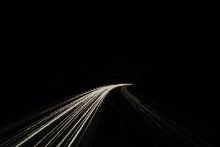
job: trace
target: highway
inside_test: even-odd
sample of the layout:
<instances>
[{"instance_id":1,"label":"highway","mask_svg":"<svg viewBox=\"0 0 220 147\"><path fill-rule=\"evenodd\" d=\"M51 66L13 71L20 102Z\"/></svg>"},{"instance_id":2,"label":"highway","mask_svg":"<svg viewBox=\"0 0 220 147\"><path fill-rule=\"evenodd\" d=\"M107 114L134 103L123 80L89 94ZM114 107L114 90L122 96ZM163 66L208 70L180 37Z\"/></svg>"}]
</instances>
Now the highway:
<instances>
[{"instance_id":1,"label":"highway","mask_svg":"<svg viewBox=\"0 0 220 147\"><path fill-rule=\"evenodd\" d=\"M114 147L121 146L130 147L137 146L141 147L148 146L158 146L162 147L175 146L204 146L211 147L202 140L198 138L150 106L150 104L145 103L128 91L126 86L115 86L117 87L99 88L89 92L76 99L72 99L71 103L66 102L64 106L55 109L47 115L43 115L36 121L14 134L14 136L8 139L3 144L1 141L0 146L28 146L32 147L43 146L63 146L106 147Z\"/></svg>"}]
</instances>

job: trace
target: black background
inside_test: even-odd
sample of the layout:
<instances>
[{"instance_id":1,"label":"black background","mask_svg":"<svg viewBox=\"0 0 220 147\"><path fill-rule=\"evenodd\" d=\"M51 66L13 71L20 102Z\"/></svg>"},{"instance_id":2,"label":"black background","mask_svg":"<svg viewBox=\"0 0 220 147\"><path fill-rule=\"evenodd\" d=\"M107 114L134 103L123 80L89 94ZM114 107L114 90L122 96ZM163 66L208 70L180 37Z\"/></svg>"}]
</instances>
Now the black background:
<instances>
[{"instance_id":1,"label":"black background","mask_svg":"<svg viewBox=\"0 0 220 147\"><path fill-rule=\"evenodd\" d=\"M129 88L138 94L182 116L193 120L200 123L214 133L219 135L217 130L218 126L218 101L219 97L218 90L219 81L218 74L218 66L211 63L210 61L216 62L214 57L209 56L200 48L207 48L209 44L209 40L202 40L202 34L192 33L197 28L182 29L177 23L173 31L169 30L175 26L169 26L160 27L159 23L152 24L148 27L140 26L130 31L130 26L124 25L118 20L114 23L100 21L103 23L91 23L93 19L85 22L71 19L60 16L55 17L41 17L37 18L34 16L21 18L23 15L16 16L16 13L7 26L7 32L3 41L6 45L5 50L9 50L10 54L2 54L1 81L1 127L6 125L22 117L22 115L57 101L77 94L83 91L104 85L122 83L135 83ZM151 64L147 61L150 57L148 51L157 50L165 50L166 55L162 52L157 51L158 58ZM196 47L199 51L184 53L186 48L195 49Z\"/></svg>"}]
</instances>

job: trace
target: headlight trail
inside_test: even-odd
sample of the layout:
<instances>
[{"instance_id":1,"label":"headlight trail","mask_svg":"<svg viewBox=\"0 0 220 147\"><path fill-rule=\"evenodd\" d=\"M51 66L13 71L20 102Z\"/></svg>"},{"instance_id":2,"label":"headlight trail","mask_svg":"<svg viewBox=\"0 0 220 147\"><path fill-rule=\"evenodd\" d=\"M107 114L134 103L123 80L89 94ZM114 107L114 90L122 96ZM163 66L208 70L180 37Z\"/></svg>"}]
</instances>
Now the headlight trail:
<instances>
[{"instance_id":1,"label":"headlight trail","mask_svg":"<svg viewBox=\"0 0 220 147\"><path fill-rule=\"evenodd\" d=\"M177 136L185 142L189 143L190 145L192 144L195 146L201 146L197 145L202 143L202 144L207 146L211 146L199 138L189 132L166 117L161 114L152 108L148 105L142 102L133 95L124 87L122 87L121 90L125 97L129 100L132 105L139 113L141 115L149 122L151 126L157 130L167 141L169 143L171 143L168 138L171 137L173 137L175 136L175 139L179 139L176 136ZM164 136L163 133L160 132L162 131L169 137ZM174 138L172 138L173 141ZM189 139L192 138L194 139Z\"/></svg>"},{"instance_id":2,"label":"headlight trail","mask_svg":"<svg viewBox=\"0 0 220 147\"><path fill-rule=\"evenodd\" d=\"M66 146L70 147L74 142L80 133L81 131L84 134L92 119L100 105L104 100L107 94L113 89L117 87L128 85L133 85L131 84L118 84L114 85L110 85L96 88L82 93L76 96L64 101L71 103L67 104L55 111L35 122L21 130L15 135L0 145L1 146L11 146L15 147L26 146L25 142L26 143L30 142L34 136L41 138L33 147L42 146L48 146L55 145L52 143L57 142L57 147L62 146ZM55 125L54 128L42 137L39 137L39 133L46 129L47 130L51 125ZM83 131L84 126L88 121L90 117L90 120L87 126ZM92 115L93 112L93 117Z\"/></svg>"},{"instance_id":3,"label":"headlight trail","mask_svg":"<svg viewBox=\"0 0 220 147\"><path fill-rule=\"evenodd\" d=\"M52 139L48 142L48 144L56 137L57 137L58 134L58 138L62 133L63 132L60 133L64 128L65 127L67 126L68 127L76 118L80 113L81 111L82 113L82 109L84 109L86 105L85 103L83 106L79 107L74 111L70 114L71 115L65 118L62 123L62 124L59 125L59 129L62 125L63 126L57 134L54 135ZM50 132L56 133L54 132L55 128L53 130L49 132L45 137L46 138L49 134L50 133L52 133ZM44 138L42 140L38 142L35 146L39 144ZM64 122L67 118L69 121L68 122ZM71 116L72 113L73 114L75 115L72 115ZM88 100L91 101L91 100L92 99Z\"/></svg>"},{"instance_id":4,"label":"headlight trail","mask_svg":"<svg viewBox=\"0 0 220 147\"><path fill-rule=\"evenodd\" d=\"M9 139L5 142L2 144L1 145L8 143L6 142L11 142L15 140L19 140L17 139L20 138L26 134L30 132L27 131L30 131L36 128L38 124L39 125L43 123L52 117L54 116L51 114L55 114L60 112L63 108L62 108L58 110L54 112L53 112L49 115L47 115L47 116L40 119L39 121L32 124L19 131L21 133L19 133L13 137ZM68 105L67 104L64 108L69 106L75 104L75 106L77 106L76 103L80 101L81 100L85 99L86 96L89 96L85 94L89 93L90 96L91 92L93 92L102 88L104 87L99 87L94 89L93 89L85 92L67 100L68 101L74 100L76 101L74 101ZM40 115L49 110L46 110L40 113L37 113ZM77 98L83 95L86 95L82 97L78 99ZM75 100L76 98L77 100ZM64 103L66 103L65 101Z\"/></svg>"},{"instance_id":5,"label":"headlight trail","mask_svg":"<svg viewBox=\"0 0 220 147\"><path fill-rule=\"evenodd\" d=\"M80 139L79 140L79 141L76 146L77 147L80 142L80 141L87 129L92 120L98 109L103 102L103 100L99 102L101 103L98 104L98 108L97 106L96 109L94 113L93 114L93 115L90 120L82 135Z\"/></svg>"},{"instance_id":6,"label":"headlight trail","mask_svg":"<svg viewBox=\"0 0 220 147\"><path fill-rule=\"evenodd\" d=\"M8 146L13 147L27 146L30 142L34 141L34 145L30 145L34 147L42 146L47 147L56 145L58 147L63 146L67 147L74 146L78 146L83 136L100 106L104 101L107 94L113 89L118 87L122 87L122 92L127 100L128 99L130 103L145 120L148 121L151 126L160 133L160 134L167 142L171 144L174 140L180 141L182 140L190 145L199 146L198 144L202 143L208 146L212 146L202 140L198 138L189 132L155 110L148 105L144 103L137 98L129 92L126 88L127 85L133 85L131 84L117 84L115 85L111 85L99 87L79 94L62 102L64 105L60 108L54 111L21 130L11 138L1 144L0 146L4 147ZM47 110L42 112L44 113L49 110Z\"/></svg>"},{"instance_id":7,"label":"headlight trail","mask_svg":"<svg viewBox=\"0 0 220 147\"><path fill-rule=\"evenodd\" d=\"M86 111L86 112L82 117L86 114L87 114L87 113L90 109L94 109L91 111L90 111L89 115L88 115L86 120L83 122L82 123L84 124L80 125L83 126L88 118L94 110L96 108L91 106L89 109L89 110ZM72 140L68 146L69 147L70 147L72 143L78 134L82 127L80 127L79 131L77 132L75 136ZM98 100L95 101L99 102L98 101L100 102L100 98L102 101L103 97L102 95ZM96 103L95 103L92 105L96 105L97 107L98 103ZM69 131L69 133L73 131L72 130L74 127ZM104 93L104 96L106 96L106 92L102 92ZM109 91L110 90L106 91L109 92ZM78 123L80 121L76 122ZM67 135L68 135L68 134L67 133ZM59 145L58 144L58 146L59 146ZM76 124L76 125L77 125L77 124Z\"/></svg>"}]
</instances>

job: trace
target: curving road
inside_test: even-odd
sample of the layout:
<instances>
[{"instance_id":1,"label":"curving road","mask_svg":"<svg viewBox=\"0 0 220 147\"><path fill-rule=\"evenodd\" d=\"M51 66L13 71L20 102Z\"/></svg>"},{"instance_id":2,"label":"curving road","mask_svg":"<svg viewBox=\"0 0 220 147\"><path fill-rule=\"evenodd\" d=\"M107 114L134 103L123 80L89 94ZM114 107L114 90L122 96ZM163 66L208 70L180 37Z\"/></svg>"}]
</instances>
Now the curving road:
<instances>
[{"instance_id":1,"label":"curving road","mask_svg":"<svg viewBox=\"0 0 220 147\"><path fill-rule=\"evenodd\" d=\"M38 116L38 121L18 132L12 137L2 144L0 142L0 146L28 146L32 147L43 146L63 146L108 147L115 147L120 146L131 147L136 146L141 147L150 146L158 146L162 147L169 146L210 146L192 134L150 106L142 101L127 90L126 86L114 88L100 89L93 91L87 95L82 95L82 97L75 99L73 103L67 103L65 99L65 107L58 107L47 115L42 115L41 119Z\"/></svg>"}]
</instances>

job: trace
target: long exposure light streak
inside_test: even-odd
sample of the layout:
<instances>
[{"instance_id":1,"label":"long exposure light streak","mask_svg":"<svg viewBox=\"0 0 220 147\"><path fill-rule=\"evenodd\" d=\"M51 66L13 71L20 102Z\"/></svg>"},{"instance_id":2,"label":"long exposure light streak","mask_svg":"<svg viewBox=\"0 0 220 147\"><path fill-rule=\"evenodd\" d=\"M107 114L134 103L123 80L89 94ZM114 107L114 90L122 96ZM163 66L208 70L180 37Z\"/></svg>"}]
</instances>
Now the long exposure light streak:
<instances>
[{"instance_id":1,"label":"long exposure light streak","mask_svg":"<svg viewBox=\"0 0 220 147\"><path fill-rule=\"evenodd\" d=\"M87 111L84 115L91 109L94 109L92 111L90 111L88 116L86 116L88 117L84 119L86 119L81 126L79 130L76 134L74 138L72 140L68 146L69 147L70 147L70 146L78 134L82 127L85 123L88 118L94 110L95 109L96 108L91 106L89 110L87 110ZM97 103L92 104L97 106L99 104ZM97 101L101 102L100 101L99 99L97 100L95 101ZM99 98L104 98L102 96Z\"/></svg>"},{"instance_id":2,"label":"long exposure light streak","mask_svg":"<svg viewBox=\"0 0 220 147\"><path fill-rule=\"evenodd\" d=\"M58 147L63 146L67 147L74 146L78 146L83 136L100 106L104 102L105 98L110 91L117 87L121 87L123 95L137 111L170 145L175 142L178 146L181 140L189 145L200 146L201 142L207 146L211 146L185 129L175 123L174 122L146 104L133 95L126 89L126 85L133 85L131 84L118 84L116 85L110 85L96 88L79 94L62 102L64 105L58 109L53 110L59 106L55 106L51 109L51 113L45 116L28 126L22 129L16 134L12 137L1 144L0 146L4 147L8 146L13 147L28 146L30 142L34 142L33 147L44 146L44 147L51 146L56 146ZM44 110L40 115L44 113L49 110Z\"/></svg>"},{"instance_id":3,"label":"long exposure light streak","mask_svg":"<svg viewBox=\"0 0 220 147\"><path fill-rule=\"evenodd\" d=\"M104 101L100 101L100 103L99 103L97 108L96 106L96 109L94 113L93 114L93 115L90 120L82 135L80 139L79 140L79 141L76 146L77 147L80 142L80 141L87 129L92 120L98 109L103 102Z\"/></svg>"},{"instance_id":4,"label":"long exposure light streak","mask_svg":"<svg viewBox=\"0 0 220 147\"><path fill-rule=\"evenodd\" d=\"M116 85L111 85L100 87L87 91L65 101L65 104L67 101L71 103L65 105L57 110L52 112L48 115L35 122L30 125L19 131L19 133L15 135L0 145L1 146L14 146L12 147L26 146L29 141L35 136L40 134L43 130L48 129L49 126L54 125L53 129L43 136L33 147L42 146L51 146L55 142L59 141L56 147L67 145L70 147L81 132L85 132L97 110L103 102L107 94L113 89L117 87L128 85L133 85L131 84L118 84ZM85 130L82 130L86 123L89 119L93 112L93 115L90 120ZM65 136L61 135L64 134ZM73 134L70 136L68 135Z\"/></svg>"},{"instance_id":5,"label":"long exposure light streak","mask_svg":"<svg viewBox=\"0 0 220 147\"><path fill-rule=\"evenodd\" d=\"M21 133L19 133L2 144L1 145L8 143L6 142L11 142L17 140L26 134L30 133L27 131L30 131L34 129L39 125L45 122L54 116L52 114L60 113L59 112L63 109L60 109L56 111L51 113L51 114L46 116L46 117L40 119L39 121L32 124L19 131ZM68 105L67 104L64 108L69 106L75 104L75 106L77 106L76 103L81 100L85 99L86 96L89 96L85 94L89 93L90 96L92 94L90 93L98 90L104 87L99 87L94 89L88 91L81 94L79 94L76 96L67 100L68 101L74 100L76 101L74 101ZM47 111L48 111L48 109L44 111L37 114L37 115L41 115ZM78 100L77 98L79 97L83 95L86 95L80 98ZM57 107L58 106L54 106L53 109ZM65 103L67 102L62 102ZM77 100L75 100L76 98Z\"/></svg>"},{"instance_id":6,"label":"long exposure light streak","mask_svg":"<svg viewBox=\"0 0 220 147\"><path fill-rule=\"evenodd\" d=\"M177 136L185 142L189 144L190 145L199 146L201 145L197 145L202 143L202 144L207 146L211 146L199 138L192 134L188 131L175 123L168 118L164 116L152 108L148 105L142 102L133 95L124 87L122 87L121 90L125 97L127 98L137 111L140 114L149 122L152 127L156 130L166 139L168 143L171 143L168 138L172 136L172 137L176 136L175 137L177 140ZM164 136L161 132L160 130L162 130L168 137ZM158 126L159 128L155 127ZM174 138L171 139L175 140ZM189 138L194 138L192 139Z\"/></svg>"},{"instance_id":7,"label":"long exposure light streak","mask_svg":"<svg viewBox=\"0 0 220 147\"><path fill-rule=\"evenodd\" d=\"M64 127L68 126L67 127L76 119L76 118L80 113L81 111L82 113L82 109L85 109L85 106L89 105L87 104L88 105L84 104L83 106L79 107L78 106L79 110L77 109L76 108L77 111L76 112L74 111L71 113L76 115L72 115L68 117L65 118L70 118L68 119L73 118L66 123L65 124L65 126L64 124L64 121L63 123L59 125L61 127L63 125L64 125L62 128L61 128L59 132L55 134L53 138L50 140L46 146L58 135L58 137L63 133L61 132L60 134L60 131L62 131ZM54 129L48 133L47 135L49 135L49 133L54 132ZM42 141L39 141L37 145L41 142ZM88 101L91 101L91 99L88 99ZM69 122L72 121L71 123Z\"/></svg>"}]
</instances>

